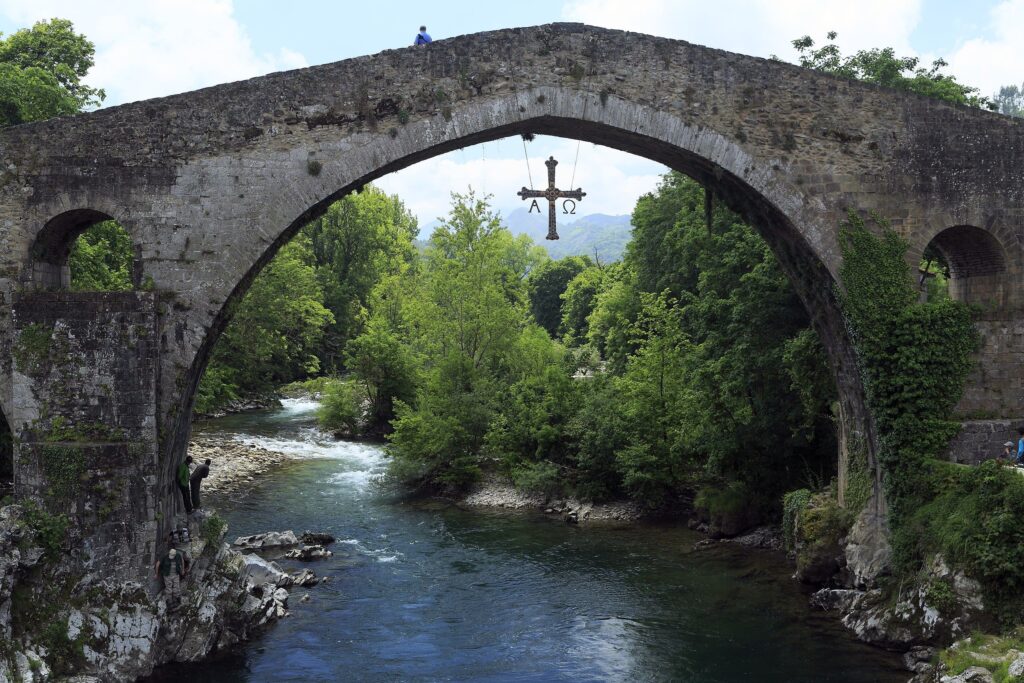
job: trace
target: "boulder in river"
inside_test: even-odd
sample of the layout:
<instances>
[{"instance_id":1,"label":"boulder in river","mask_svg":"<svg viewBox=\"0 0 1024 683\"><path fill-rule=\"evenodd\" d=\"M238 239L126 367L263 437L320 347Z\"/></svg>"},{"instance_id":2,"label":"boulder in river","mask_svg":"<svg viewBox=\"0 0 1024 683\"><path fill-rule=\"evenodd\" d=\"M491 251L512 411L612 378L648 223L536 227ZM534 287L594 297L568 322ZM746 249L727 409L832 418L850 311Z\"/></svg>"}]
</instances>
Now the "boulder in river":
<instances>
[{"instance_id":1,"label":"boulder in river","mask_svg":"<svg viewBox=\"0 0 1024 683\"><path fill-rule=\"evenodd\" d=\"M241 575L252 583L257 585L269 583L279 587L291 586L295 581L292 576L283 571L275 562L268 561L254 554L245 554L242 559Z\"/></svg>"},{"instance_id":2,"label":"boulder in river","mask_svg":"<svg viewBox=\"0 0 1024 683\"><path fill-rule=\"evenodd\" d=\"M334 543L336 539L332 534L313 532L307 530L299 537L299 541L304 544L311 545L317 545L326 546Z\"/></svg>"},{"instance_id":3,"label":"boulder in river","mask_svg":"<svg viewBox=\"0 0 1024 683\"><path fill-rule=\"evenodd\" d=\"M320 582L320 580L310 569L304 569L292 576L294 586L295 585L304 587L313 586Z\"/></svg>"},{"instance_id":4,"label":"boulder in river","mask_svg":"<svg viewBox=\"0 0 1024 683\"><path fill-rule=\"evenodd\" d=\"M303 545L303 547L292 549L285 554L285 558L306 561L330 557L334 554L320 545Z\"/></svg>"},{"instance_id":5,"label":"boulder in river","mask_svg":"<svg viewBox=\"0 0 1024 683\"><path fill-rule=\"evenodd\" d=\"M236 538L233 545L238 549L245 551L257 551L265 549L282 549L297 546L300 542L292 530L277 532L269 532Z\"/></svg>"}]
</instances>

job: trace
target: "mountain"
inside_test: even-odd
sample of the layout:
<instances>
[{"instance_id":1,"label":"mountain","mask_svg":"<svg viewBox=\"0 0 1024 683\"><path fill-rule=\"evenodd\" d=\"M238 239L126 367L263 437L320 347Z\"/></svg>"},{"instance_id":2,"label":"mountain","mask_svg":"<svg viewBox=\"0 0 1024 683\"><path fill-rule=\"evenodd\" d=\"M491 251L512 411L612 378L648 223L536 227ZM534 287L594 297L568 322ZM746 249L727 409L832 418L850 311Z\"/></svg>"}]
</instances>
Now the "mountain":
<instances>
[{"instance_id":1,"label":"mountain","mask_svg":"<svg viewBox=\"0 0 1024 683\"><path fill-rule=\"evenodd\" d=\"M521 206L505 216L503 222L513 234L527 234L534 242L547 248L549 255L556 259L572 255L586 255L605 263L620 260L631 237L631 217L627 215L614 216L603 214L592 214L578 217L574 220L565 220L574 217L559 214L558 232L561 239L547 242L548 215L546 210L541 214L529 213L527 208Z\"/></svg>"},{"instance_id":2,"label":"mountain","mask_svg":"<svg viewBox=\"0 0 1024 683\"><path fill-rule=\"evenodd\" d=\"M557 259L572 255L586 255L592 258L596 257L603 263L620 260L631 237L631 217L627 215L592 214L580 217L559 214L558 232L561 239L547 242L547 211L540 215L535 212L530 214L526 207L518 207L502 219L503 224L515 235L526 234L537 244L545 247L552 258ZM422 226L417 246L422 249L432 232L441 222L436 219Z\"/></svg>"}]
</instances>

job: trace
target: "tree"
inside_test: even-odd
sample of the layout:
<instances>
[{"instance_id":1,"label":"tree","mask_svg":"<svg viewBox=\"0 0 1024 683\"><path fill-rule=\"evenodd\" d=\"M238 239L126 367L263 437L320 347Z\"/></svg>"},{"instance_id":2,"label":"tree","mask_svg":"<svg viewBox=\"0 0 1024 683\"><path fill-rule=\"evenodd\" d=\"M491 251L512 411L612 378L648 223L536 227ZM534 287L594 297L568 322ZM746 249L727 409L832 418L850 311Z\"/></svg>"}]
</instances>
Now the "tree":
<instances>
[{"instance_id":1,"label":"tree","mask_svg":"<svg viewBox=\"0 0 1024 683\"><path fill-rule=\"evenodd\" d=\"M1024 117L1024 83L1019 87L1015 85L1002 86L999 91L993 98L996 110L1005 115L1016 117Z\"/></svg>"},{"instance_id":2,"label":"tree","mask_svg":"<svg viewBox=\"0 0 1024 683\"><path fill-rule=\"evenodd\" d=\"M367 405L364 432L380 435L390 432L390 422L395 416L395 402L413 403L415 398L417 363L410 348L390 329L381 317L370 321L364 333L349 342L346 349L347 365L361 385Z\"/></svg>"},{"instance_id":3,"label":"tree","mask_svg":"<svg viewBox=\"0 0 1024 683\"><path fill-rule=\"evenodd\" d=\"M584 270L593 265L591 260L584 256L573 256L555 260L544 261L529 275L528 286L531 312L537 324L544 328L552 338L558 338L562 324L562 296L571 280Z\"/></svg>"},{"instance_id":4,"label":"tree","mask_svg":"<svg viewBox=\"0 0 1024 683\"><path fill-rule=\"evenodd\" d=\"M71 275L71 289L75 291L126 291L132 289L132 264L134 253L131 239L127 231L116 222L111 220L98 223L90 227L77 238L73 244L68 263Z\"/></svg>"},{"instance_id":5,"label":"tree","mask_svg":"<svg viewBox=\"0 0 1024 683\"><path fill-rule=\"evenodd\" d=\"M566 345L575 347L587 342L589 329L588 320L595 307L598 293L601 289L605 274L604 270L600 267L592 266L582 271L569 282L561 296L562 319L560 328L563 332Z\"/></svg>"},{"instance_id":6,"label":"tree","mask_svg":"<svg viewBox=\"0 0 1024 683\"><path fill-rule=\"evenodd\" d=\"M0 126L7 126L75 113L100 104L106 96L103 90L85 85L82 81L94 63L94 45L81 34L76 34L70 20L56 19L38 22L29 29L22 29L0 41Z\"/></svg>"},{"instance_id":7,"label":"tree","mask_svg":"<svg viewBox=\"0 0 1024 683\"><path fill-rule=\"evenodd\" d=\"M843 56L838 46L834 42L830 42L816 49L811 36L805 36L791 42L799 54L799 65L853 80L858 80L886 87L914 92L925 96L971 106L995 109L995 104L987 98L979 95L979 89L959 83L954 76L940 73L948 64L942 59L934 60L929 70L919 65L920 61L917 57L897 57L892 47L861 50L852 55ZM826 39L833 41L837 36L836 32L829 32Z\"/></svg>"},{"instance_id":8,"label":"tree","mask_svg":"<svg viewBox=\"0 0 1024 683\"><path fill-rule=\"evenodd\" d=\"M357 194L350 194L330 206L325 214L302 229L310 237L315 263L317 280L324 293L324 304L333 314L333 322L326 328L321 356L326 371L338 371L343 367L345 347L349 340L359 336L365 321L369 297L375 285L384 277L401 273L411 262L414 252L413 241L417 233L416 221L397 196L387 194L372 186L367 186Z\"/></svg>"},{"instance_id":9,"label":"tree","mask_svg":"<svg viewBox=\"0 0 1024 683\"><path fill-rule=\"evenodd\" d=\"M214 349L209 368L201 384L197 407L201 412L214 406L208 405L233 395L270 390L278 385L318 373L321 367L317 352L325 327L333 321L333 315L323 306L323 293L317 281L309 236L301 234L288 243L254 280L246 295L238 305L231 320Z\"/></svg>"}]
</instances>

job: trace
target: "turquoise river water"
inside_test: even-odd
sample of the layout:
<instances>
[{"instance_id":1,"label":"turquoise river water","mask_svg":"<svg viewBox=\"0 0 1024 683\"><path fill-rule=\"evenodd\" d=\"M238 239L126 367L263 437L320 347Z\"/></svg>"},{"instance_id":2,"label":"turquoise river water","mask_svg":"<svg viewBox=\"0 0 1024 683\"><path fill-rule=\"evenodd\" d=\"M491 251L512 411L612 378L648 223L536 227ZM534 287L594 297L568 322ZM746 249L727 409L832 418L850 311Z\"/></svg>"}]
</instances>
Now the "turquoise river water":
<instances>
[{"instance_id":1,"label":"turquoise river water","mask_svg":"<svg viewBox=\"0 0 1024 683\"><path fill-rule=\"evenodd\" d=\"M790 577L791 569L778 554L720 544L708 550L693 550L700 536L683 528L650 526L625 529L573 527L544 516L470 512L445 504L410 503L389 496L375 484L387 461L380 445L334 441L316 429L311 401L287 400L282 408L208 421L197 428L296 455L296 460L270 473L243 495L232 498L210 496L208 503L230 522L229 537L270 530L323 531L337 536L333 557L307 565L330 582L291 593L290 615L232 657L211 663L163 669L153 680L212 682L353 681L581 682L588 681L895 683L909 679L896 656L853 641L833 617L809 609L806 595Z\"/></svg>"}]
</instances>

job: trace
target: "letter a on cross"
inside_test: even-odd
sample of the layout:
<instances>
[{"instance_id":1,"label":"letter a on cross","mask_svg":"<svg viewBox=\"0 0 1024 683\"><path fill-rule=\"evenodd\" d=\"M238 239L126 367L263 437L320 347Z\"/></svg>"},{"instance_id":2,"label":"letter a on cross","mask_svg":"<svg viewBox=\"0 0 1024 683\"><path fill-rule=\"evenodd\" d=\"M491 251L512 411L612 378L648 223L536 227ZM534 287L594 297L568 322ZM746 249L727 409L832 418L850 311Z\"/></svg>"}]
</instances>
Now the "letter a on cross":
<instances>
[{"instance_id":1,"label":"letter a on cross","mask_svg":"<svg viewBox=\"0 0 1024 683\"><path fill-rule=\"evenodd\" d=\"M565 191L559 190L555 185L555 168L558 163L552 156L545 163L548 170L548 188L544 191L528 190L525 186L516 194L524 200L535 199L531 205L531 213L537 198L546 198L549 203L549 229L546 239L551 240L559 239L556 228L556 207L555 202L559 199L572 199L580 201L587 195L580 189Z\"/></svg>"}]
</instances>

